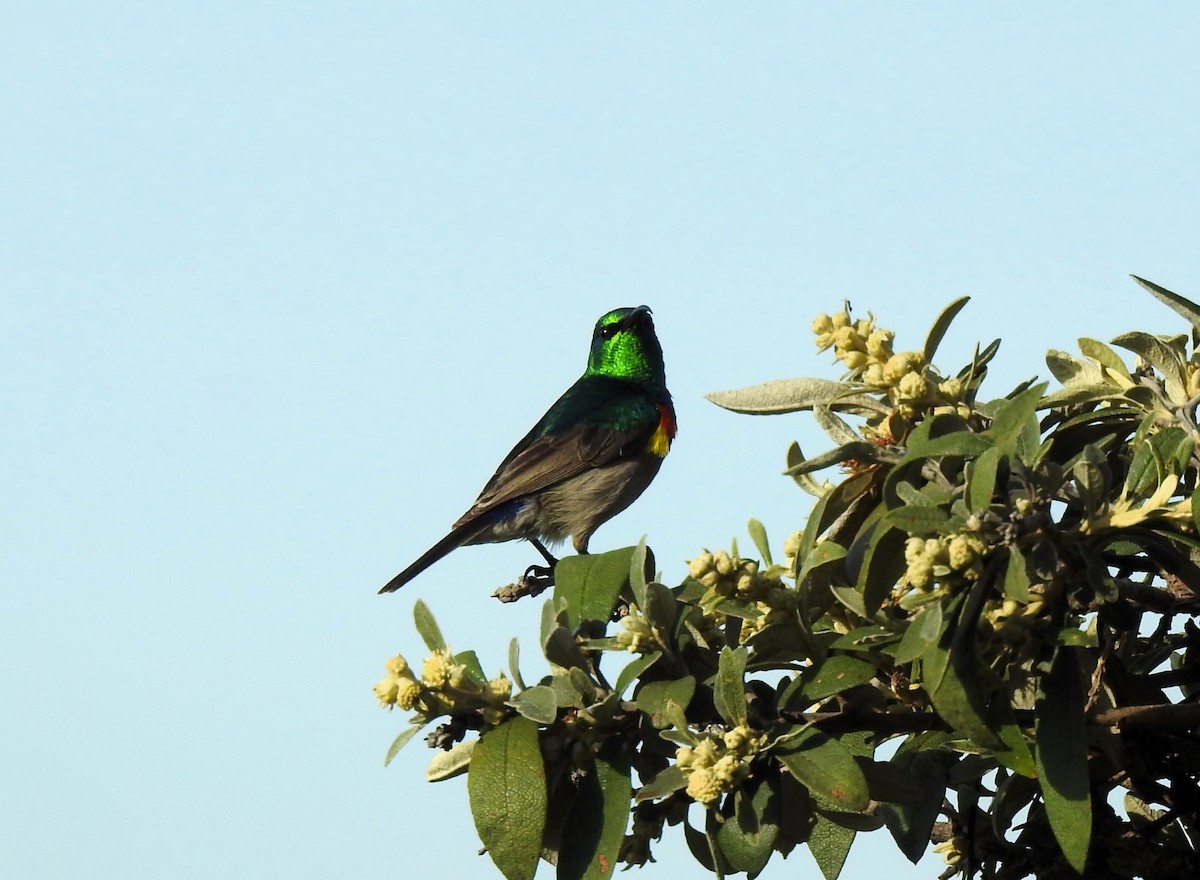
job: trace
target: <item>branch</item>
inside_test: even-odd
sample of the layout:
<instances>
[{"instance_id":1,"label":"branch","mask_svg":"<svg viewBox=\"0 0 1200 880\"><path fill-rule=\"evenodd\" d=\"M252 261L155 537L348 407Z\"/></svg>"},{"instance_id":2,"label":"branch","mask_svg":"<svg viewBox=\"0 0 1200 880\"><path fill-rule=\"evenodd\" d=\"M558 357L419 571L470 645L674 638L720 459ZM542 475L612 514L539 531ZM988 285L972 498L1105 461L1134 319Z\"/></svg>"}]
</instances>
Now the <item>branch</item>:
<instances>
[{"instance_id":1,"label":"branch","mask_svg":"<svg viewBox=\"0 0 1200 880\"><path fill-rule=\"evenodd\" d=\"M1169 589L1155 587L1125 579L1117 579L1121 599L1150 609L1160 613L1194 613L1200 608L1200 604L1194 596L1188 597L1181 592L1178 596Z\"/></svg>"},{"instance_id":2,"label":"branch","mask_svg":"<svg viewBox=\"0 0 1200 880\"><path fill-rule=\"evenodd\" d=\"M953 729L937 713L917 711L896 713L851 710L842 712L780 712L780 718L793 723L807 723L815 725L827 733L868 732L883 734L908 733ZM1111 708L1089 713L1088 723L1095 726L1136 726L1151 725L1167 727L1186 727L1200 726L1200 704L1152 704ZM1027 710L1014 710L1019 723L1027 728L1035 724L1034 711Z\"/></svg>"},{"instance_id":3,"label":"branch","mask_svg":"<svg viewBox=\"0 0 1200 880\"><path fill-rule=\"evenodd\" d=\"M1148 725L1174 727L1191 727L1200 725L1200 704L1189 703L1187 704L1154 704L1111 708L1091 713L1088 719L1090 724L1102 726L1137 726Z\"/></svg>"}]
</instances>

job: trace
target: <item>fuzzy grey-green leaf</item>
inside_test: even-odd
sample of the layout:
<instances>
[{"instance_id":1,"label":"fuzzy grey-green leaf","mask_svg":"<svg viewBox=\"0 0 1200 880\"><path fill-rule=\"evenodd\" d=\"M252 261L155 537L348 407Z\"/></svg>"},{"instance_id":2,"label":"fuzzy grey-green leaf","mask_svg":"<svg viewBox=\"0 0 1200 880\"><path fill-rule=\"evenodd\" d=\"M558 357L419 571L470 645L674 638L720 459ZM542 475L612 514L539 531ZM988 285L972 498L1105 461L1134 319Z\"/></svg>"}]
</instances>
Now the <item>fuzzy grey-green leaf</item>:
<instances>
[{"instance_id":1,"label":"fuzzy grey-green leaf","mask_svg":"<svg viewBox=\"0 0 1200 880\"><path fill-rule=\"evenodd\" d=\"M555 690L550 686L538 685L522 691L516 695L506 704L515 709L521 715L540 724L551 724L556 720L558 707Z\"/></svg>"},{"instance_id":2,"label":"fuzzy grey-green leaf","mask_svg":"<svg viewBox=\"0 0 1200 880\"><path fill-rule=\"evenodd\" d=\"M467 772L476 742L474 740L457 743L448 751L439 750L428 766L426 772L426 782L438 782L454 778Z\"/></svg>"},{"instance_id":3,"label":"fuzzy grey-green leaf","mask_svg":"<svg viewBox=\"0 0 1200 880\"><path fill-rule=\"evenodd\" d=\"M717 711L729 725L746 725L747 711L745 695L745 671L749 653L746 648L733 649L726 647L721 650L718 659L718 671L713 687L713 696Z\"/></svg>"},{"instance_id":4,"label":"fuzzy grey-green leaf","mask_svg":"<svg viewBox=\"0 0 1200 880\"><path fill-rule=\"evenodd\" d=\"M864 415L886 414L888 408L872 397L859 393L855 387L844 383L814 378L799 378L772 381L735 390L713 392L705 395L706 399L723 408L739 413L756 415L787 413L811 409L815 405L824 404L836 410L852 412Z\"/></svg>"},{"instance_id":5,"label":"fuzzy grey-green leaf","mask_svg":"<svg viewBox=\"0 0 1200 880\"><path fill-rule=\"evenodd\" d=\"M922 350L924 362L928 364L932 362L939 346L953 320L969 301L970 296L963 296L951 302L937 317L928 334Z\"/></svg>"},{"instance_id":6,"label":"fuzzy grey-green leaf","mask_svg":"<svg viewBox=\"0 0 1200 880\"><path fill-rule=\"evenodd\" d=\"M446 650L446 644L431 610L423 600L418 599L414 605L413 611L415 627L426 646L431 653Z\"/></svg>"}]
</instances>

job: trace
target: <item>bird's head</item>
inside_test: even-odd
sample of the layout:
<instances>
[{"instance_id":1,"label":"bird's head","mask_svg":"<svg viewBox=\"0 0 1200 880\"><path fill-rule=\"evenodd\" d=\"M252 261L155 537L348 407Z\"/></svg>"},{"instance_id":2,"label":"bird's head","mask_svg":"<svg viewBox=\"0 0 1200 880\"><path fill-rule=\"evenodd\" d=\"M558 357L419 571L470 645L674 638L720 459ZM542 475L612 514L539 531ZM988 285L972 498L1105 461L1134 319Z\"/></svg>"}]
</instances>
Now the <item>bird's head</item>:
<instances>
[{"instance_id":1,"label":"bird's head","mask_svg":"<svg viewBox=\"0 0 1200 880\"><path fill-rule=\"evenodd\" d=\"M587 374L651 383L665 387L665 371L661 346L656 337L650 308L644 305L634 308L617 308L603 315L595 325L588 363Z\"/></svg>"}]
</instances>

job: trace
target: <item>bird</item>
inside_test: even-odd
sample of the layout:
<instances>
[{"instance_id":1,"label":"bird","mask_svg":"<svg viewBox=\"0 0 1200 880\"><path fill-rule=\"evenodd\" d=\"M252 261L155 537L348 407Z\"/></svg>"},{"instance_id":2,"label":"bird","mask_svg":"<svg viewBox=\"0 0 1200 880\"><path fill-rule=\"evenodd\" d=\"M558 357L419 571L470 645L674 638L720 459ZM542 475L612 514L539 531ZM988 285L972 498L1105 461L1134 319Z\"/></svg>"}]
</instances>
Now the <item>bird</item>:
<instances>
[{"instance_id":1,"label":"bird","mask_svg":"<svg viewBox=\"0 0 1200 880\"><path fill-rule=\"evenodd\" d=\"M529 566L523 579L542 579L542 589L551 584L556 559L547 548L570 537L575 553L587 554L589 540L598 527L636 501L657 474L675 438L677 425L672 398L666 386L664 360L649 306L615 308L599 318L593 330L586 369L506 456L471 507L453 525L450 532L380 589L380 594L396 591L459 546L525 539L535 546L548 566Z\"/></svg>"}]
</instances>

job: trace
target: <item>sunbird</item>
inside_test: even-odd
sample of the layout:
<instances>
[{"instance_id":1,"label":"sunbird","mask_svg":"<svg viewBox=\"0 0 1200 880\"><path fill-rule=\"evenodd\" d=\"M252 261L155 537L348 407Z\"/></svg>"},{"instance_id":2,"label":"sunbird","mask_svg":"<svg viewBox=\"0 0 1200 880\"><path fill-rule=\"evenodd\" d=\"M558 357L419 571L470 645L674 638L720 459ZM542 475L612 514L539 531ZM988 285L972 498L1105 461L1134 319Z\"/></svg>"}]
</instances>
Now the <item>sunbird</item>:
<instances>
[{"instance_id":1,"label":"sunbird","mask_svg":"<svg viewBox=\"0 0 1200 880\"><path fill-rule=\"evenodd\" d=\"M526 539L541 553L549 567L530 566L525 575L548 580L557 561L546 547L570 536L575 553L586 554L589 540L599 526L628 507L651 484L676 436L676 414L666 384L662 349L655 332L649 306L609 310L595 324L585 373L567 389L503 460L470 509L454 524L450 532L379 590L383 593L395 591L459 546Z\"/></svg>"}]
</instances>

